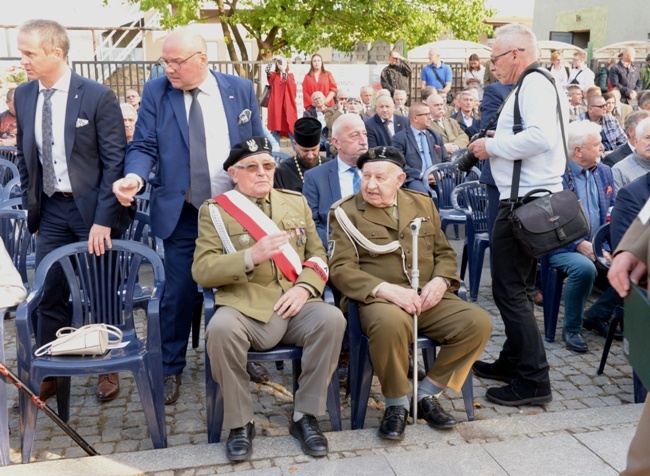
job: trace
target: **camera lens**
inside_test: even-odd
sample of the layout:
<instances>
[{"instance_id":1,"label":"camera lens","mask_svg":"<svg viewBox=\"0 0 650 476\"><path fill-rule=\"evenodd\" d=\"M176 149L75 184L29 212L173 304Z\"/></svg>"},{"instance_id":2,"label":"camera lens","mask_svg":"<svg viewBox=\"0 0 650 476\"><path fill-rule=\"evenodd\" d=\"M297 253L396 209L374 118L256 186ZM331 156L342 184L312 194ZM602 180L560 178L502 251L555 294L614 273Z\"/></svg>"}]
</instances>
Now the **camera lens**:
<instances>
[{"instance_id":1,"label":"camera lens","mask_svg":"<svg viewBox=\"0 0 650 476\"><path fill-rule=\"evenodd\" d=\"M469 172L479 161L472 151L467 148L459 150L452 155L452 161L453 165L457 166L460 171L465 172Z\"/></svg>"}]
</instances>

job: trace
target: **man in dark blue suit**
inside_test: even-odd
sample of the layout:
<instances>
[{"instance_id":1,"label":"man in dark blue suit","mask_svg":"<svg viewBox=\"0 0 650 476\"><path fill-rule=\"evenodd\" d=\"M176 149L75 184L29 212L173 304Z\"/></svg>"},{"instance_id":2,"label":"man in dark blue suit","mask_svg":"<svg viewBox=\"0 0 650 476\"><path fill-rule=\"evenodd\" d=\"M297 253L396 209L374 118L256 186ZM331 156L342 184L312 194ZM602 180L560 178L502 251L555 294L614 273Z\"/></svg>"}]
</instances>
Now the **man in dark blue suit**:
<instances>
[{"instance_id":1,"label":"man in dark blue suit","mask_svg":"<svg viewBox=\"0 0 650 476\"><path fill-rule=\"evenodd\" d=\"M198 208L205 200L233 188L233 184L222 165L229 153L231 146L251 137L264 135L257 102L251 81L210 71L208 65L205 39L187 29L181 29L170 34L164 41L160 63L164 67L165 76L145 83L133 141L129 145L125 161L125 177L114 184L113 189L120 203L127 206L148 179L151 184L151 227L154 234L163 239L165 250L166 288L161 304L163 369L165 377L165 403L173 403L178 399L193 311L197 297L197 286L190 273L197 235ZM149 174L157 164L156 175L150 179Z\"/></svg>"},{"instance_id":2,"label":"man in dark blue suit","mask_svg":"<svg viewBox=\"0 0 650 476\"><path fill-rule=\"evenodd\" d=\"M377 112L375 115L365 120L365 126L367 131L368 141L368 147L371 148L379 146L391 146L393 136L410 126L407 118L400 115L394 115L395 108L393 100L390 96L382 96L377 101L375 108Z\"/></svg>"},{"instance_id":3,"label":"man in dark blue suit","mask_svg":"<svg viewBox=\"0 0 650 476\"><path fill-rule=\"evenodd\" d=\"M647 173L619 190L616 197L616 202L611 212L610 230L611 248L613 250L617 248L623 236L650 197L650 173Z\"/></svg>"},{"instance_id":4,"label":"man in dark blue suit","mask_svg":"<svg viewBox=\"0 0 650 476\"><path fill-rule=\"evenodd\" d=\"M109 88L77 75L66 65L70 42L64 27L51 20L30 20L19 28L18 48L22 56L21 62L31 82L19 86L15 93L15 107L17 119L17 151L21 180L23 208L28 211L28 225L31 233L36 234L36 266L50 252L65 244L87 240L89 252L101 255L111 246L111 239L119 236L129 224L128 210L121 207L111 192L111 184L122 175L126 139L121 112L116 96ZM69 289L60 266L48 274L44 287L44 296L39 306L37 339L40 345L53 341L59 328L71 325L68 307ZM108 400L116 397L119 388L116 375L107 394L97 393L98 400ZM47 398L56 392L53 379L42 383L41 398Z\"/></svg>"},{"instance_id":5,"label":"man in dark blue suit","mask_svg":"<svg viewBox=\"0 0 650 476\"><path fill-rule=\"evenodd\" d=\"M305 197L312 211L312 215L320 238L327 250L327 240L329 232L327 228L327 222L330 208L333 203L348 195L355 193L360 185L360 173L356 166L357 158L369 149L366 128L363 121L358 114L345 114L336 119L332 128L332 144L339 150L336 159L306 171L302 193Z\"/></svg>"},{"instance_id":6,"label":"man in dark blue suit","mask_svg":"<svg viewBox=\"0 0 650 476\"><path fill-rule=\"evenodd\" d=\"M405 184L406 188L429 194L422 181L422 176L425 170L432 166L449 160L441 134L428 128L431 122L431 114L429 108L425 103L415 103L409 108L410 126L393 137L392 145L400 151L405 158L406 162L404 169L406 176Z\"/></svg>"}]
</instances>

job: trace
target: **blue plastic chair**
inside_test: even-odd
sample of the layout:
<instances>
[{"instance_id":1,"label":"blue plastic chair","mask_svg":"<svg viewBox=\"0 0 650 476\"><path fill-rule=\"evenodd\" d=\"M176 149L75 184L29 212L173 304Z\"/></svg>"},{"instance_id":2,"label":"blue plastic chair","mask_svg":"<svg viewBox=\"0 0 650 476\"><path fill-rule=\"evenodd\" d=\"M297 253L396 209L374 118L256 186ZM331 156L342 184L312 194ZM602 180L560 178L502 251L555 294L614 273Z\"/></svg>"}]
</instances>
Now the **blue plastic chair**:
<instances>
[{"instance_id":1,"label":"blue plastic chair","mask_svg":"<svg viewBox=\"0 0 650 476\"><path fill-rule=\"evenodd\" d=\"M24 210L0 209L0 237L3 241L6 249L12 260L22 279L24 285L28 290L28 277L27 273L30 257L33 265L33 254L35 251L34 241L32 236L28 229L27 222L27 214Z\"/></svg>"},{"instance_id":2,"label":"blue plastic chair","mask_svg":"<svg viewBox=\"0 0 650 476\"><path fill-rule=\"evenodd\" d=\"M0 159L8 160L8 161L13 163L16 164L17 158L17 148L14 146L0 146Z\"/></svg>"},{"instance_id":3,"label":"blue plastic chair","mask_svg":"<svg viewBox=\"0 0 650 476\"><path fill-rule=\"evenodd\" d=\"M543 308L544 320L545 340L550 343L554 342L555 338L563 287L563 282L566 276L562 272L550 266L549 258L545 254L540 260L541 287L543 298Z\"/></svg>"},{"instance_id":4,"label":"blue plastic chair","mask_svg":"<svg viewBox=\"0 0 650 476\"><path fill-rule=\"evenodd\" d=\"M210 360L206 350L205 355L206 403L208 443L216 443L220 441L223 423L223 397L219 383L214 380L212 376ZM293 388L294 394L298 387L298 381L301 371L302 348L296 346L280 345L266 351L248 351L248 360L256 362L287 360L292 360L293 376ZM341 431L342 427L341 422L339 386L338 373L334 370L327 392L327 407L333 431ZM204 291L204 312L206 329L215 311L214 298L214 293L212 289Z\"/></svg>"},{"instance_id":5,"label":"blue plastic chair","mask_svg":"<svg viewBox=\"0 0 650 476\"><path fill-rule=\"evenodd\" d=\"M154 449L167 447L164 401L159 311L160 297L164 290L164 271L159 257L152 249L140 243L114 240L111 248L101 258L87 252L88 242L82 242L65 245L48 254L37 268L33 288L26 302L19 306L16 319L18 376L37 394L43 379L56 376L58 414L66 422L69 418L70 376L93 375L127 371L134 375ZM43 286L46 275L54 265L60 265L71 290L71 325L77 328L89 323L106 323L120 327L124 335L125 347L111 350L102 356L34 356L36 346L31 317L43 296ZM133 317L133 294L139 271L143 266L153 271L154 289L147 309L146 338L137 335ZM22 462L29 462L35 434L38 409L22 392L20 396L22 447Z\"/></svg>"},{"instance_id":6,"label":"blue plastic chair","mask_svg":"<svg viewBox=\"0 0 650 476\"><path fill-rule=\"evenodd\" d=\"M422 177L422 182L427 191L436 193L438 210L441 220L441 227L444 234L448 225L454 225L455 239L459 240L459 233L458 226L466 223L466 214L453 208L451 196L453 190L458 184L473 180L477 180L482 173L475 167L468 173L460 171L457 166L449 162L445 162L428 167ZM436 179L436 184L432 187L428 181L428 176L433 173Z\"/></svg>"},{"instance_id":7,"label":"blue plastic chair","mask_svg":"<svg viewBox=\"0 0 650 476\"><path fill-rule=\"evenodd\" d=\"M5 379L0 378L0 466L6 466L10 464L10 451L9 428L9 423L7 405L7 396ZM5 361L4 342L4 323L5 309L0 309L0 361L4 363Z\"/></svg>"},{"instance_id":8,"label":"blue plastic chair","mask_svg":"<svg viewBox=\"0 0 650 476\"><path fill-rule=\"evenodd\" d=\"M359 313L358 304L355 300L348 300L348 326L350 342L350 371L351 429L362 429L364 425L374 370L372 364L369 351L369 338L362 332ZM473 373L471 369L462 388L462 393L468 421L473 421L475 417L473 391ZM425 367L427 371L435 360L435 348L441 345L435 341L421 335L418 339L418 348L422 350Z\"/></svg>"},{"instance_id":9,"label":"blue plastic chair","mask_svg":"<svg viewBox=\"0 0 650 476\"><path fill-rule=\"evenodd\" d=\"M477 298L482 273L485 251L490 245L488 230L488 198L486 186L475 180L457 185L452 192L451 199L454 208L465 213L466 219L466 238L461 263L461 280L465 275L465 267L469 266L469 276L470 298L474 302Z\"/></svg>"},{"instance_id":10,"label":"blue plastic chair","mask_svg":"<svg viewBox=\"0 0 650 476\"><path fill-rule=\"evenodd\" d=\"M7 201L11 199L21 198L20 177L15 177L5 184L2 189L2 193L0 198L2 202Z\"/></svg>"}]
</instances>

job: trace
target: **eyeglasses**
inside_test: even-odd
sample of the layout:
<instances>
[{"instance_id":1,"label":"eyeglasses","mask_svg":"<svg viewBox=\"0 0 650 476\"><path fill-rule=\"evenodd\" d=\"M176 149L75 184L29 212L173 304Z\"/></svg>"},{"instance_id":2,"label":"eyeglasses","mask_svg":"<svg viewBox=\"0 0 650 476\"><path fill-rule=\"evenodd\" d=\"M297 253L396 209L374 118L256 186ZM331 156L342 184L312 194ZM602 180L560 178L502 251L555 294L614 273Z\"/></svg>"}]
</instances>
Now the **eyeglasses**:
<instances>
[{"instance_id":1,"label":"eyeglasses","mask_svg":"<svg viewBox=\"0 0 650 476\"><path fill-rule=\"evenodd\" d=\"M181 68L182 64L198 54L202 54L202 52L198 51L190 56L178 62L168 62L162 58L162 57L158 59L157 63L165 69L170 68L176 71Z\"/></svg>"},{"instance_id":2,"label":"eyeglasses","mask_svg":"<svg viewBox=\"0 0 650 476\"><path fill-rule=\"evenodd\" d=\"M129 98L136 98L139 96L137 95L128 95L126 96L127 100Z\"/></svg>"},{"instance_id":3,"label":"eyeglasses","mask_svg":"<svg viewBox=\"0 0 650 476\"><path fill-rule=\"evenodd\" d=\"M233 167L237 169L242 170L250 174L254 174L258 171L261 166L265 172L273 171L276 167L276 162L265 162L260 164L256 163L252 163L245 165L234 165Z\"/></svg>"},{"instance_id":4,"label":"eyeglasses","mask_svg":"<svg viewBox=\"0 0 650 476\"><path fill-rule=\"evenodd\" d=\"M526 49L522 48L514 48L516 49L512 49L493 57L491 55L489 59L491 60L493 65L496 65L498 59L506 55L515 51L515 50L523 52Z\"/></svg>"},{"instance_id":5,"label":"eyeglasses","mask_svg":"<svg viewBox=\"0 0 650 476\"><path fill-rule=\"evenodd\" d=\"M431 117L433 115L430 113L422 113L418 114L413 115L416 117L427 116Z\"/></svg>"},{"instance_id":6,"label":"eyeglasses","mask_svg":"<svg viewBox=\"0 0 650 476\"><path fill-rule=\"evenodd\" d=\"M338 101L348 101L349 98L347 97L338 97Z\"/></svg>"},{"instance_id":7,"label":"eyeglasses","mask_svg":"<svg viewBox=\"0 0 650 476\"><path fill-rule=\"evenodd\" d=\"M607 104L604 104L600 105L592 105L589 107L604 109L607 107Z\"/></svg>"}]
</instances>

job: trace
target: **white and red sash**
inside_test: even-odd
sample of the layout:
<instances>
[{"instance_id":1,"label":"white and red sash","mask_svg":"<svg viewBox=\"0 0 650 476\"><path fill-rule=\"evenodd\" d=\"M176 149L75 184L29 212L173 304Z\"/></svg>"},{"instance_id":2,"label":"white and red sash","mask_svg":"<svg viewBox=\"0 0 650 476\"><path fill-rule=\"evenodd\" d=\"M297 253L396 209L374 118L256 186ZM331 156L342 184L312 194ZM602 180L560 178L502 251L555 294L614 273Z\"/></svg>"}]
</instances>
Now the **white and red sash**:
<instances>
[{"instance_id":1,"label":"white and red sash","mask_svg":"<svg viewBox=\"0 0 650 476\"><path fill-rule=\"evenodd\" d=\"M281 231L277 225L259 208L244 195L236 190L231 190L213 198L216 202L258 241L270 234L277 233ZM296 282L304 266L313 269L325 283L328 279L328 268L325 262L319 257L312 257L301 264L299 255L291 244L287 243L281 247L281 252L272 258L278 268L292 283Z\"/></svg>"}]
</instances>

